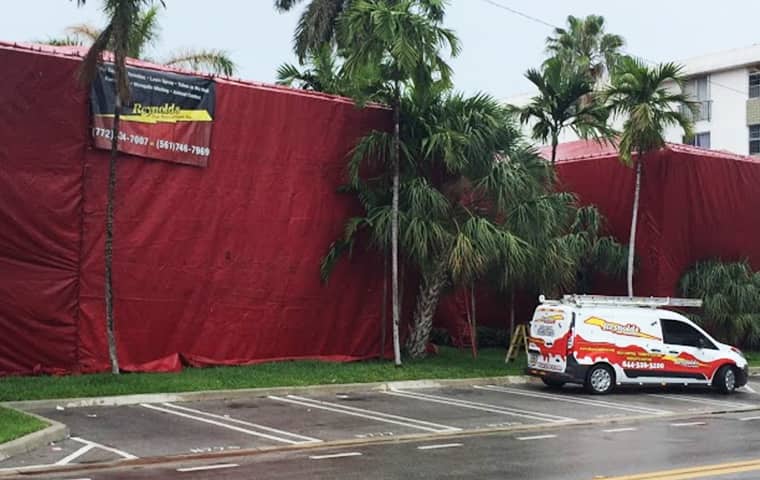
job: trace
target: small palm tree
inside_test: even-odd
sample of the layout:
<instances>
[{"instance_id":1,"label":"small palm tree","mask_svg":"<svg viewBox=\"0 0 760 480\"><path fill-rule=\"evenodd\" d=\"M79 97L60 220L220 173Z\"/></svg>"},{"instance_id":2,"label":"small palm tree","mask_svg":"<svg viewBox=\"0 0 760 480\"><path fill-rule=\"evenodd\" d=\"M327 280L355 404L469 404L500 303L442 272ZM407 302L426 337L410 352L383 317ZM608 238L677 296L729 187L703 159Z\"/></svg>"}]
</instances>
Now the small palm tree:
<instances>
[{"instance_id":1,"label":"small palm tree","mask_svg":"<svg viewBox=\"0 0 760 480\"><path fill-rule=\"evenodd\" d=\"M296 65L285 63L278 68L276 76L276 84L327 93L341 94L345 87L346 80L342 74L334 48L329 45L325 45L315 53L310 53L302 66L307 68L300 68Z\"/></svg>"},{"instance_id":2,"label":"small palm tree","mask_svg":"<svg viewBox=\"0 0 760 480\"><path fill-rule=\"evenodd\" d=\"M605 72L610 72L621 55L621 50L625 43L622 37L618 35L606 33L604 16L590 15L584 18L578 18L571 15L567 19L568 28L556 28L553 34L547 38L547 50L553 56L573 65L583 71L587 72L592 81L596 83L603 78Z\"/></svg>"},{"instance_id":3,"label":"small palm tree","mask_svg":"<svg viewBox=\"0 0 760 480\"><path fill-rule=\"evenodd\" d=\"M393 173L391 231L391 277L394 350L395 364L401 365L399 336L400 310L398 276L399 258L398 246L401 137L401 99L405 85L428 86L435 84L433 79L437 76L439 84L450 85L451 69L441 55L441 49L448 47L452 56L459 54L459 42L454 32L441 26L431 15L428 3L412 0L385 1L381 0L353 0L349 9L340 16L338 44L347 46L344 68L349 76L356 76L378 66L384 75L381 80L385 85L386 97L393 111L394 129L390 159Z\"/></svg>"},{"instance_id":4,"label":"small palm tree","mask_svg":"<svg viewBox=\"0 0 760 480\"><path fill-rule=\"evenodd\" d=\"M572 236L571 242L577 253L577 262L575 288L575 293L591 293L594 273L602 273L617 278L622 278L626 271L628 252L626 247L618 243L613 237L603 235L604 227L604 219L601 213L595 206L586 206L577 209L573 223L570 230Z\"/></svg>"},{"instance_id":5,"label":"small palm tree","mask_svg":"<svg viewBox=\"0 0 760 480\"><path fill-rule=\"evenodd\" d=\"M609 139L614 133L607 123L609 112L607 108L594 92L593 84L582 72L565 63L559 58L549 58L539 70L529 69L525 76L538 88L538 93L527 106L516 109L522 124L532 124L532 137L536 140L544 142L551 141L551 164L555 165L557 149L561 132L568 127L581 138Z\"/></svg>"},{"instance_id":6,"label":"small palm tree","mask_svg":"<svg viewBox=\"0 0 760 480\"><path fill-rule=\"evenodd\" d=\"M693 112L698 107L682 92L684 83L681 67L673 63L663 64L650 68L640 60L624 56L613 71L611 84L604 93L612 113L622 115L625 119L618 146L620 159L623 164L635 167L636 175L632 218L631 223L627 272L628 295L633 297L633 272L636 232L643 165L648 154L665 146L664 131L669 126L680 127L686 136L692 135L693 125L689 116L683 113L683 107ZM674 90L669 85L681 90Z\"/></svg>"},{"instance_id":7,"label":"small palm tree","mask_svg":"<svg viewBox=\"0 0 760 480\"><path fill-rule=\"evenodd\" d=\"M235 73L236 66L229 56L221 50L209 49L194 50L190 49L182 49L171 54L157 62L164 65L229 76ZM147 2L147 7L140 11L130 30L130 37L127 50L127 56L131 58L150 60L146 55L148 48L157 44L160 38L159 13L158 7ZM97 28L88 24L80 24L71 26L66 29L67 36L60 39L51 39L44 42L53 45L75 45L94 44L102 32Z\"/></svg>"},{"instance_id":8,"label":"small palm tree","mask_svg":"<svg viewBox=\"0 0 760 480\"><path fill-rule=\"evenodd\" d=\"M753 271L747 261L724 263L716 259L697 263L684 274L680 281L679 290L685 296L703 299L703 306L699 314L690 316L696 321L715 333L720 339L734 345L740 345L755 349L760 343L760 273Z\"/></svg>"}]
</instances>

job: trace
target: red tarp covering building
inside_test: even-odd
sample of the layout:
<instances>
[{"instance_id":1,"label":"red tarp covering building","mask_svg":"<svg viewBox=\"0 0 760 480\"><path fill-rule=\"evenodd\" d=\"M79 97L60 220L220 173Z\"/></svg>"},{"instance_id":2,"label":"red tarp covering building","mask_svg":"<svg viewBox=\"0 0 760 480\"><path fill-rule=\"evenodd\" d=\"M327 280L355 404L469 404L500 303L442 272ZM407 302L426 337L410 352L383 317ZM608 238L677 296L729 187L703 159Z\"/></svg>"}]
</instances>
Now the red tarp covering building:
<instances>
[{"instance_id":1,"label":"red tarp covering building","mask_svg":"<svg viewBox=\"0 0 760 480\"><path fill-rule=\"evenodd\" d=\"M731 261L747 259L755 269L760 269L760 158L744 156L669 143L666 148L645 158L642 180L636 247L638 264L634 279L634 294L648 296L676 296L679 279L688 268L698 261L715 258ZM609 232L622 244L628 244L630 231L635 177L634 169L620 164L615 146L593 142L577 141L559 145L557 167L561 189L575 193L582 205L596 205L605 216ZM509 321L509 302L496 293L482 287L477 300L477 318L479 324L505 328ZM443 300L437 320L457 339L465 328L465 292ZM625 281L602 286L602 293L626 295ZM525 322L530 314L530 305L518 305L518 321Z\"/></svg>"},{"instance_id":2,"label":"red tarp covering building","mask_svg":"<svg viewBox=\"0 0 760 480\"><path fill-rule=\"evenodd\" d=\"M375 107L359 110L345 99L258 84L218 79L211 159L206 169L123 155L118 164L114 264L118 345L123 367L129 370L177 370L183 362L196 365L245 363L286 358L360 359L378 355L382 290L381 260L374 255L356 255L352 262L340 261L328 285L320 283L318 265L330 242L339 236L346 217L358 212L358 205L335 191L343 179L346 157L357 138L372 129L389 126L389 111ZM108 152L90 148L88 93L76 80L81 50L45 47L43 52L0 42L0 210L0 374L90 372L108 369L103 302L103 254ZM638 295L672 295L684 270L698 260L717 257L729 260L747 258L760 269L760 228L756 219L760 206L760 163L758 159L672 144L645 160L637 249L640 263L635 282ZM560 145L557 166L563 189L577 193L582 204L596 204L608 219L611 234L627 244L634 183L633 170L620 165L614 148L584 141ZM506 327L510 304L499 294L482 289L477 298L478 324ZM456 337L464 332L466 312L464 297L453 295L441 302L436 321ZM526 321L528 304L519 307L517 321ZM404 299L414 301L412 286ZM159 68L135 61L141 67Z\"/></svg>"},{"instance_id":3,"label":"red tarp covering building","mask_svg":"<svg viewBox=\"0 0 760 480\"><path fill-rule=\"evenodd\" d=\"M340 263L327 286L320 283L319 263L329 244L340 235L345 218L358 212L358 205L335 191L344 177L346 157L358 138L374 128L387 128L390 118L387 110L376 107L359 109L346 99L259 84L218 79L211 159L207 169L123 155L118 162L114 255L115 316L120 360L125 370L178 370L182 360L192 364L232 364L282 358L358 359L376 355L380 351L379 332L382 274L373 256L357 255L356 261ZM88 372L108 369L103 296L103 249L109 152L91 149L88 91L76 81L81 52L76 49L33 48L0 43L0 260L0 374L44 372Z\"/></svg>"}]
</instances>

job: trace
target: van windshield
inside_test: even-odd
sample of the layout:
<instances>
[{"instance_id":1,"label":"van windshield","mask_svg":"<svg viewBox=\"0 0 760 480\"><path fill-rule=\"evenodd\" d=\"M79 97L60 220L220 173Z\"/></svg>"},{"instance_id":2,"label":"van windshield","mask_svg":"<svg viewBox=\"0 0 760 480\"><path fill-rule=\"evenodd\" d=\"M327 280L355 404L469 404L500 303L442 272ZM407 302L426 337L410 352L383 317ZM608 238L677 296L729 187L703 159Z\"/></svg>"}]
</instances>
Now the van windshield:
<instances>
[{"instance_id":1,"label":"van windshield","mask_svg":"<svg viewBox=\"0 0 760 480\"><path fill-rule=\"evenodd\" d=\"M663 335L663 339L666 344L687 346L694 347L699 347L711 349L718 349L707 337L690 325L681 321L665 319L661 319Z\"/></svg>"}]
</instances>

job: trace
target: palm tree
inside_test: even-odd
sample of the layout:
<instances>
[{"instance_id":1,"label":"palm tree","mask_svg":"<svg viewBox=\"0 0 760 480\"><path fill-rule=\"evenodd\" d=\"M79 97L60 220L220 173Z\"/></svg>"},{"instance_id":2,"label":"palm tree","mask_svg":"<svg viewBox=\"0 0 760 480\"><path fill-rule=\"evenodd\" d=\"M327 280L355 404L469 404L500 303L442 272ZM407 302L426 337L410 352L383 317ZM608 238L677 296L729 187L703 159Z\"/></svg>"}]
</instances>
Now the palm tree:
<instances>
[{"instance_id":1,"label":"palm tree","mask_svg":"<svg viewBox=\"0 0 760 480\"><path fill-rule=\"evenodd\" d=\"M593 84L599 82L606 72L610 72L621 55L621 50L625 43L624 39L618 35L606 33L604 16L590 15L584 18L578 18L571 15L567 19L568 28L556 28L553 34L547 38L547 51L554 57L560 58L581 70L587 72Z\"/></svg>"},{"instance_id":2,"label":"palm tree","mask_svg":"<svg viewBox=\"0 0 760 480\"><path fill-rule=\"evenodd\" d=\"M398 252L400 165L401 141L400 137L401 121L401 100L404 87L408 85L431 87L436 76L440 85L450 85L451 69L441 55L441 48L448 47L452 56L459 54L459 42L453 31L440 26L440 21L431 17L428 3L414 0L401 0L389 2L381 0L353 0L349 9L340 17L338 44L350 46L346 51L345 69L349 76L354 76L378 66L383 74L382 78L393 113L394 129L390 159L393 173L391 231L392 316L393 320L394 356L396 366L401 364L399 336L400 308L399 299L398 270L399 265Z\"/></svg>"},{"instance_id":3,"label":"palm tree","mask_svg":"<svg viewBox=\"0 0 760 480\"><path fill-rule=\"evenodd\" d=\"M210 49L195 50L182 49L157 62L164 65L229 76L234 74L236 67L234 63L226 53L220 50ZM130 29L130 37L127 49L127 57L149 60L146 56L148 48L156 44L160 40L159 11L158 7L147 2L145 9L140 11ZM44 42L53 45L73 45L94 44L102 32L97 28L88 24L80 24L71 26L66 29L67 36L60 39L51 39Z\"/></svg>"},{"instance_id":4,"label":"palm tree","mask_svg":"<svg viewBox=\"0 0 760 480\"><path fill-rule=\"evenodd\" d=\"M338 20L342 14L351 7L355 0L310 0L299 19L294 36L294 49L300 61L304 61L308 57L308 53L318 51L326 44L334 44L336 37ZM426 12L435 20L440 21L443 16L443 3L439 0L419 0L426 8ZM304 0L275 0L274 4L276 9L284 12L292 9ZM386 3L392 3L397 0L386 0Z\"/></svg>"},{"instance_id":5,"label":"palm tree","mask_svg":"<svg viewBox=\"0 0 760 480\"><path fill-rule=\"evenodd\" d=\"M551 140L551 164L555 164L560 134L565 128L569 128L581 138L607 139L615 133L606 123L610 112L594 92L593 84L582 72L564 63L560 58L550 58L545 62L540 71L535 69L529 69L525 76L538 88L538 95L532 98L530 103L524 107L515 109L522 124L532 124L532 137L536 140L544 142Z\"/></svg>"},{"instance_id":6,"label":"palm tree","mask_svg":"<svg viewBox=\"0 0 760 480\"><path fill-rule=\"evenodd\" d=\"M103 8L109 21L107 26L102 30L89 49L83 61L80 74L83 83L90 85L95 78L104 53L108 48L113 52L115 73L114 92L115 96L114 105L113 130L109 166L109 174L107 200L105 246L105 277L104 284L105 290L106 330L112 374L119 374L119 365L115 333L112 278L114 205L116 182L116 161L118 153L119 124L122 105L130 100L130 85L127 73L126 60L135 34L134 30L143 8L150 4L152 0L104 0ZM86 4L86 0L77 0L78 5Z\"/></svg>"},{"instance_id":7,"label":"palm tree","mask_svg":"<svg viewBox=\"0 0 760 480\"><path fill-rule=\"evenodd\" d=\"M661 149L665 145L664 132L666 127L674 126L683 129L685 136L692 135L693 125L689 116L683 113L684 108L694 112L697 107L686 94L682 93L684 82L681 67L673 63L663 64L650 68L640 60L625 56L618 63L613 73L611 84L604 93L613 114L621 114L625 119L618 146L620 162L628 166L634 165L636 174L632 219L631 223L627 272L628 295L633 297L633 270L638 210L643 165L647 155L651 152ZM669 84L677 87L682 91L677 92L668 88Z\"/></svg>"},{"instance_id":8,"label":"palm tree","mask_svg":"<svg viewBox=\"0 0 760 480\"><path fill-rule=\"evenodd\" d=\"M414 91L407 91L402 100L402 124L401 139L406 167L401 179L399 236L406 261L421 273L421 281L416 299L411 333L407 340L407 350L413 358L423 356L430 337L433 318L440 297L446 287L471 286L491 270L530 271L538 249L530 247L543 235L533 230L549 231L561 216L553 211L559 198L568 196L550 192L552 171L536 152L523 146L517 129L512 126L508 112L486 94L469 97L447 93L424 99ZM384 162L391 153L392 138L385 132L366 138L357 146L349 166L351 184L367 215L347 220L344 236L333 244L324 260L322 273L324 278L340 256L353 250L358 231L368 230L373 246L383 249L391 242L392 198L388 188L392 182L387 176L359 178L359 164L363 162Z\"/></svg>"}]
</instances>

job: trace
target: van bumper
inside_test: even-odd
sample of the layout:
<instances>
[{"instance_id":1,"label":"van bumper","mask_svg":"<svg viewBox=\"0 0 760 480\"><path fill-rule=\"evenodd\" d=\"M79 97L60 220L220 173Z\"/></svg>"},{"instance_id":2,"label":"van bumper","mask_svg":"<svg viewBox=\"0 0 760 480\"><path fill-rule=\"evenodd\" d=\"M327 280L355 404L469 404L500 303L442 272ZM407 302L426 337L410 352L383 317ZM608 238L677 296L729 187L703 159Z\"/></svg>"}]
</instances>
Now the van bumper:
<instances>
[{"instance_id":1,"label":"van bumper","mask_svg":"<svg viewBox=\"0 0 760 480\"><path fill-rule=\"evenodd\" d=\"M572 354L567 359L565 372L559 372L530 367L526 368L525 373L529 375L569 383L573 383L584 384L589 366L579 365Z\"/></svg>"}]
</instances>

